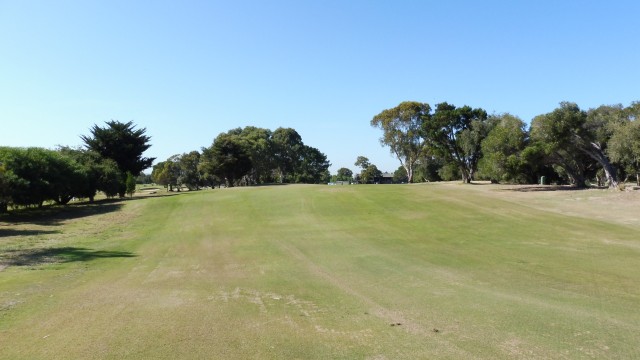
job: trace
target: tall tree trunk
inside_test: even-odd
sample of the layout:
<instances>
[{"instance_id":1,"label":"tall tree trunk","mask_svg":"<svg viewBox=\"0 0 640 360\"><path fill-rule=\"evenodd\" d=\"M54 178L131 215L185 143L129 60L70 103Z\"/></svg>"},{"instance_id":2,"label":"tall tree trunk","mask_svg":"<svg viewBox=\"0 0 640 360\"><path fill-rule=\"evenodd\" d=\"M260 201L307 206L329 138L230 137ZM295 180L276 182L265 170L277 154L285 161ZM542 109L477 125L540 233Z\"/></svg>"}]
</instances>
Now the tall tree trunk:
<instances>
[{"instance_id":1,"label":"tall tree trunk","mask_svg":"<svg viewBox=\"0 0 640 360\"><path fill-rule=\"evenodd\" d=\"M566 172L570 179L572 185L578 188L582 188L586 187L586 183L584 175L584 171L581 165L577 163L570 158L565 158L561 153L557 152L555 154L557 157L557 165L561 167Z\"/></svg>"},{"instance_id":2,"label":"tall tree trunk","mask_svg":"<svg viewBox=\"0 0 640 360\"><path fill-rule=\"evenodd\" d=\"M567 175L572 186L579 188L583 188L586 187L584 176L582 172L578 169L573 168L571 165L564 161L561 167L562 167Z\"/></svg>"},{"instance_id":3,"label":"tall tree trunk","mask_svg":"<svg viewBox=\"0 0 640 360\"><path fill-rule=\"evenodd\" d=\"M615 170L608 160L607 159L606 163L600 163L603 167L605 173L605 177L606 177L609 184L609 188L618 188L619 184L619 182L617 178L617 175Z\"/></svg>"},{"instance_id":4,"label":"tall tree trunk","mask_svg":"<svg viewBox=\"0 0 640 360\"><path fill-rule=\"evenodd\" d=\"M467 184L471 183L471 177L466 167L464 166L460 166L461 176L462 174L462 179L463 183Z\"/></svg>"},{"instance_id":5,"label":"tall tree trunk","mask_svg":"<svg viewBox=\"0 0 640 360\"><path fill-rule=\"evenodd\" d=\"M599 144L591 142L588 149L584 149L584 152L599 163L602 167L605 173L605 176L608 183L609 188L618 188L619 182L617 177L617 173L615 169L607 157L602 150Z\"/></svg>"},{"instance_id":6,"label":"tall tree trunk","mask_svg":"<svg viewBox=\"0 0 640 360\"><path fill-rule=\"evenodd\" d=\"M407 181L408 183L412 183L413 175L413 168L412 164L408 163L402 163L401 161L401 164L405 169L407 173L408 180Z\"/></svg>"},{"instance_id":7,"label":"tall tree trunk","mask_svg":"<svg viewBox=\"0 0 640 360\"><path fill-rule=\"evenodd\" d=\"M578 188L585 188L586 186L586 180L583 174L579 172L573 171L568 171L569 175L573 180L573 186L577 187Z\"/></svg>"}]
</instances>

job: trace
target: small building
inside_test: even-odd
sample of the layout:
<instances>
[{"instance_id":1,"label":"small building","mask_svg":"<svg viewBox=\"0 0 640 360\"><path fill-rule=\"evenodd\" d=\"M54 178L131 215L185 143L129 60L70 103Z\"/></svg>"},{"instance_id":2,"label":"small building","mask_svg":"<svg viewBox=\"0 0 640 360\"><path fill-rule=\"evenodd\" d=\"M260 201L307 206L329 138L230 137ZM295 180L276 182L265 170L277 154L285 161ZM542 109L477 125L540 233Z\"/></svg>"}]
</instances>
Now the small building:
<instances>
[{"instance_id":1,"label":"small building","mask_svg":"<svg viewBox=\"0 0 640 360\"><path fill-rule=\"evenodd\" d=\"M393 174L386 172L385 172L380 175L382 176L377 177L374 179L374 183L379 184L393 184Z\"/></svg>"}]
</instances>

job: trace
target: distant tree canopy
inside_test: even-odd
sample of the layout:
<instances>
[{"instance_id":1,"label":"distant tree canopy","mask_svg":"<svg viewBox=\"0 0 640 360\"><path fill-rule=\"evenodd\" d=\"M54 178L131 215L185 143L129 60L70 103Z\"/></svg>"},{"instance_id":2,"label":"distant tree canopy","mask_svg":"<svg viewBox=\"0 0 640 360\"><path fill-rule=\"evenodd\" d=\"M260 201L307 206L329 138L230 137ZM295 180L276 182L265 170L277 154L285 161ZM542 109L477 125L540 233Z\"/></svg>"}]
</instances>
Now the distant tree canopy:
<instances>
[{"instance_id":1,"label":"distant tree canopy","mask_svg":"<svg viewBox=\"0 0 640 360\"><path fill-rule=\"evenodd\" d=\"M152 178L156 183L179 190L183 186L187 186L191 191L205 185L212 186L223 183L229 187L273 183L324 183L330 180L329 168L330 164L325 155L317 149L304 144L301 137L293 128L279 128L274 131L251 126L243 128L236 128L220 134L214 140L211 146L202 148L201 152L193 151L187 154L175 155L153 167Z\"/></svg>"},{"instance_id":2,"label":"distant tree canopy","mask_svg":"<svg viewBox=\"0 0 640 360\"><path fill-rule=\"evenodd\" d=\"M205 161L203 165L207 172L212 174L218 178L223 179L227 186L231 187L237 184L239 180L251 170L252 164L249 153L241 140L240 134L229 133L221 133L214 141L211 147L207 148L203 148L203 152L202 156Z\"/></svg>"},{"instance_id":3,"label":"distant tree canopy","mask_svg":"<svg viewBox=\"0 0 640 360\"><path fill-rule=\"evenodd\" d=\"M361 171L356 177L357 182L366 184L374 182L376 178L379 178L383 173L378 169L376 165L370 163L369 159L364 156L358 156L354 164L356 166L360 167Z\"/></svg>"},{"instance_id":4,"label":"distant tree canopy","mask_svg":"<svg viewBox=\"0 0 640 360\"><path fill-rule=\"evenodd\" d=\"M414 165L419 159L425 148L422 128L426 119L429 115L431 109L429 104L410 101L400 103L397 107L385 110L371 119L371 126L377 127L383 130L383 135L380 139L381 144L388 146L393 154L395 155L405 169L408 178L408 182L412 182Z\"/></svg>"},{"instance_id":5,"label":"distant tree canopy","mask_svg":"<svg viewBox=\"0 0 640 360\"><path fill-rule=\"evenodd\" d=\"M621 105L605 106L583 111L575 103L563 102L552 112L536 116L527 130L524 121L510 114L488 116L485 110L467 106L459 107L446 103L437 104L434 111L428 104L413 102L404 102L394 108L385 110L373 118L370 124L383 130L382 145L389 146L391 150L400 160L410 181L414 181L414 173L418 173L419 181L461 179L466 183L480 178L499 182L526 183L536 182L542 177L555 182L572 184L577 187L587 186L587 182L616 188L623 176L625 180L633 175L640 186L640 132L638 122L640 103L636 102L625 108Z\"/></svg>"},{"instance_id":6,"label":"distant tree canopy","mask_svg":"<svg viewBox=\"0 0 640 360\"><path fill-rule=\"evenodd\" d=\"M533 183L544 177L547 182L564 183L579 187L593 184L615 188L632 177L640 187L640 102L633 102L629 106L605 105L584 111L575 103L561 102L555 110L534 117L528 129L522 120L510 114L496 114L488 116L485 110L467 106L459 107L443 102L432 108L428 103L402 102L396 107L382 111L371 120L370 125L382 130L381 145L388 146L402 165L394 173L394 182L430 181L462 179L463 183L478 179L514 183ZM90 129L91 135L81 136L86 148L61 147L57 149L0 147L0 212L6 212L9 207L38 207L47 202L66 204L74 198L88 198L91 202L99 191L109 197L131 195L135 189L136 178L141 178L141 171L151 166L155 158L142 157L151 144L145 128L137 129L133 122L108 121L105 127L95 125ZM143 176L169 188L197 190L201 187L224 183L229 186L275 183L323 183L333 180L371 183L381 176L381 171L364 156L359 156L353 164L360 169L359 174L343 167L332 178L328 170L330 163L322 152L305 144L297 131L291 128L279 128L274 131L250 126L230 130L217 136L209 147L173 156L154 165L151 175Z\"/></svg>"},{"instance_id":7,"label":"distant tree canopy","mask_svg":"<svg viewBox=\"0 0 640 360\"><path fill-rule=\"evenodd\" d=\"M339 181L352 181L353 179L353 174L352 170L343 167L343 168L338 169L336 176L336 180Z\"/></svg>"}]
</instances>

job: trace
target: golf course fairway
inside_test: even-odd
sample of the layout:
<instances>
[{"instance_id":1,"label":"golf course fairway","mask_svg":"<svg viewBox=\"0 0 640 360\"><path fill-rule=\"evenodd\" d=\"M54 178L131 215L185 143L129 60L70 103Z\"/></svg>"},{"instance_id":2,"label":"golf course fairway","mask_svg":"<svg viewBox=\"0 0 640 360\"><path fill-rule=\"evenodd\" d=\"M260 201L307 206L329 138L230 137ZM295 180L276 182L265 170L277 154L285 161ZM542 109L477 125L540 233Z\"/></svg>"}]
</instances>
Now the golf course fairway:
<instances>
[{"instance_id":1,"label":"golf course fairway","mask_svg":"<svg viewBox=\"0 0 640 360\"><path fill-rule=\"evenodd\" d=\"M420 184L343 186L293 185L206 190L64 208L44 219L8 216L0 219L0 358L5 359L443 359L623 359L640 358L640 243L639 198L627 199L625 193L597 190L522 193L492 185ZM618 200L626 206L619 216L607 216L608 208L619 209Z\"/></svg>"}]
</instances>

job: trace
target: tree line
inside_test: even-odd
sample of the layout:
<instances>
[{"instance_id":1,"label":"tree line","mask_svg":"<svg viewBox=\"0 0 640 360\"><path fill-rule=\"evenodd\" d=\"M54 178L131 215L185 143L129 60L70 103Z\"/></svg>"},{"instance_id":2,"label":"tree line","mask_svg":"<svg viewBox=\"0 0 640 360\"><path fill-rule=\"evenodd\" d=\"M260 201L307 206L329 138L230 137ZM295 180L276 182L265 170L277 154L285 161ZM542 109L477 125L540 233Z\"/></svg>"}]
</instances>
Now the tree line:
<instances>
[{"instance_id":1,"label":"tree line","mask_svg":"<svg viewBox=\"0 0 640 360\"><path fill-rule=\"evenodd\" d=\"M328 169L331 165L326 156L316 148L304 144L300 135L292 128L280 128L273 130L249 126L244 128L236 128L220 134L215 138L211 146L179 155L174 155L153 166L151 177L154 182L166 186L171 190L186 187L190 190L196 190L203 186L214 186L222 184L228 187L274 183L326 183L330 177Z\"/></svg>"},{"instance_id":2,"label":"tree line","mask_svg":"<svg viewBox=\"0 0 640 360\"><path fill-rule=\"evenodd\" d=\"M555 110L534 117L529 126L518 117L507 113L489 115L481 108L459 107L443 102L432 108L426 103L408 101L375 115L369 124L382 130L381 144L388 147L402 164L393 174L396 182L434 181L461 179L466 183L476 180L512 183L537 183L543 176L547 182L564 183L582 187L592 184L614 188L633 178L640 184L640 101L627 105L604 105L584 111L576 103L562 102ZM83 135L84 148L61 147L57 149L0 147L0 212L5 212L9 206L40 206L48 201L64 205L74 198L88 198L91 202L99 191L109 197L122 196L135 190L135 177L152 165L155 159L141 156L151 145L145 128L137 129L132 122L108 121L105 127L93 126L89 135ZM229 187L273 183L324 183L334 180L370 183L382 174L365 156L359 156L354 165L361 168L359 175L346 168L339 169L337 175L331 176L328 169L331 164L322 152L303 143L301 136L293 128L279 128L274 131L251 126L229 130L216 136L211 146L180 155L175 155L153 166L151 179L168 187L196 189L223 184Z\"/></svg>"},{"instance_id":3,"label":"tree line","mask_svg":"<svg viewBox=\"0 0 640 360\"><path fill-rule=\"evenodd\" d=\"M536 183L543 177L549 182L570 184L577 187L584 187L590 184L614 188L633 177L640 186L640 102L633 102L630 106L614 105L604 105L584 111L575 103L563 102L553 111L534 117L529 127L518 117L507 113L489 115L482 108L458 107L445 102L436 105L434 109L427 103L406 101L391 109L387 109L372 118L370 125L382 130L381 144L389 148L402 164L393 177L411 182L461 179L466 183L476 180L511 183Z\"/></svg>"},{"instance_id":4,"label":"tree line","mask_svg":"<svg viewBox=\"0 0 640 360\"><path fill-rule=\"evenodd\" d=\"M58 204L66 204L74 198L90 199L91 203L99 190L108 197L123 196L135 192L135 180L138 174L153 163L154 159L142 157L143 152L149 148L150 137L146 135L146 129L136 129L132 122L123 123L116 121L108 121L105 127L94 126L90 129L91 135L80 136L85 144L85 148L72 148L63 146L53 150L35 147L24 148L8 147L0 147L0 212L6 212L9 205L16 207L40 207L49 200Z\"/></svg>"},{"instance_id":5,"label":"tree line","mask_svg":"<svg viewBox=\"0 0 640 360\"><path fill-rule=\"evenodd\" d=\"M142 171L150 167L155 159L141 156L151 145L145 128L139 129L131 122L108 121L105 127L94 125L90 130L90 135L81 136L85 147L73 148L62 146L54 150L35 147L26 148L0 147L0 212L7 212L8 206L19 207L41 206L47 202L66 204L74 198L88 199L92 202L99 191L110 197L122 197L135 191L136 177L147 177ZM184 186L191 190L196 190L204 186L214 186L224 184L228 187L272 183L320 183L329 181L329 162L325 154L314 148L303 143L301 136L293 128L279 128L274 131L255 127L244 127L230 130L217 136L210 147L171 157L154 165L150 177L154 182L167 186L169 190L180 189Z\"/></svg>"}]
</instances>

